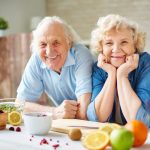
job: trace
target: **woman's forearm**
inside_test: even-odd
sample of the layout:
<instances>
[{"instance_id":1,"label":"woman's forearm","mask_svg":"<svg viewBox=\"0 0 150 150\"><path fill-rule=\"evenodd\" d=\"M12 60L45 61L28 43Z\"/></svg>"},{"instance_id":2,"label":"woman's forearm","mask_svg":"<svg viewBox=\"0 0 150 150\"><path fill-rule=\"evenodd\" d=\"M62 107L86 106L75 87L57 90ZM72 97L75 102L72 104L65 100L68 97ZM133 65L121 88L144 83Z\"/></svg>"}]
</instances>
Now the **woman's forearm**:
<instances>
[{"instance_id":1,"label":"woman's forearm","mask_svg":"<svg viewBox=\"0 0 150 150\"><path fill-rule=\"evenodd\" d=\"M117 82L118 94L121 108L124 115L127 121L130 121L136 118L136 115L138 110L141 105L141 102L139 98L134 91L131 86L129 81L127 77L123 77L117 76Z\"/></svg>"},{"instance_id":2,"label":"woman's forearm","mask_svg":"<svg viewBox=\"0 0 150 150\"><path fill-rule=\"evenodd\" d=\"M108 75L108 77L101 91L98 95L95 100L95 105L96 113L100 122L105 122L108 118L110 115L112 111L114 100L114 94L116 83L116 76L115 72L113 73Z\"/></svg>"}]
</instances>

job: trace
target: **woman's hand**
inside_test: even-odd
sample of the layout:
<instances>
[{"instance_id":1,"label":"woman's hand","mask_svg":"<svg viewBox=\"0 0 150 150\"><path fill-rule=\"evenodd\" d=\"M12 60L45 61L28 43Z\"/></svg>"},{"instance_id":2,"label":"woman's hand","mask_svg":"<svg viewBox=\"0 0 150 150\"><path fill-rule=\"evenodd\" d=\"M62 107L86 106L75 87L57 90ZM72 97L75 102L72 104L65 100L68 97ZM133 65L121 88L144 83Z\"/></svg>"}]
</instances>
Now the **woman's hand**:
<instances>
[{"instance_id":1,"label":"woman's hand","mask_svg":"<svg viewBox=\"0 0 150 150\"><path fill-rule=\"evenodd\" d=\"M128 77L128 74L132 71L138 67L139 58L139 54L133 54L131 55L126 57L126 62L120 66L117 70L117 76L121 76Z\"/></svg>"},{"instance_id":2,"label":"woman's hand","mask_svg":"<svg viewBox=\"0 0 150 150\"><path fill-rule=\"evenodd\" d=\"M53 112L53 117L56 119L62 118L65 119L71 119L75 118L78 108L78 104L77 101L73 100L64 100L61 104L61 105L55 108Z\"/></svg>"},{"instance_id":3,"label":"woman's hand","mask_svg":"<svg viewBox=\"0 0 150 150\"><path fill-rule=\"evenodd\" d=\"M112 65L109 63L109 59L107 57L100 53L98 57L98 62L97 66L101 68L109 74L109 73L113 73L116 72L116 68Z\"/></svg>"}]
</instances>

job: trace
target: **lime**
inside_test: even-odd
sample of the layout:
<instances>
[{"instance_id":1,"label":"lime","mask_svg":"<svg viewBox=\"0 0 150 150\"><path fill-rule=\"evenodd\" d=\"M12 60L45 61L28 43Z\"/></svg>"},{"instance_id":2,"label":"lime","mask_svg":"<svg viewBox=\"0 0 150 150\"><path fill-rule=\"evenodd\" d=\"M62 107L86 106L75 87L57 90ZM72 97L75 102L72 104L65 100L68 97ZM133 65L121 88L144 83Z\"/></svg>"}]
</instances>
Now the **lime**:
<instances>
[{"instance_id":1,"label":"lime","mask_svg":"<svg viewBox=\"0 0 150 150\"><path fill-rule=\"evenodd\" d=\"M124 128L119 128L121 129L117 129L113 130L111 134L110 135L110 142L112 146L113 150L129 150L132 146L134 142L134 137L132 132Z\"/></svg>"}]
</instances>

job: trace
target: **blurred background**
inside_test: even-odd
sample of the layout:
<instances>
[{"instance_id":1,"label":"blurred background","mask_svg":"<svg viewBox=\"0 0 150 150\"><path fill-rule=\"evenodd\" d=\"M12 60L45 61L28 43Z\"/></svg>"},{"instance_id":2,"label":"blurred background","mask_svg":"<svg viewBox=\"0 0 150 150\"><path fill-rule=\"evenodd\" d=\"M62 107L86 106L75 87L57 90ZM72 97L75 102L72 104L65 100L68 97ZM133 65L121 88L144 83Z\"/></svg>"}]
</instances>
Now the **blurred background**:
<instances>
[{"instance_id":1,"label":"blurred background","mask_svg":"<svg viewBox=\"0 0 150 150\"><path fill-rule=\"evenodd\" d=\"M147 34L147 41L145 51L150 52L150 14L150 1L148 0L101 0L0 0L0 17L4 18L8 23L8 27L5 32L0 38L0 98L9 97L16 97L16 90L20 82L21 76L23 72L25 66L31 54L30 49L31 36L31 32L36 26L41 19L46 16L51 16L55 15L60 17L73 27L81 38L81 42L88 46L90 38L91 31L95 26L98 18L112 13L119 14L129 18L139 23L140 25ZM44 95L42 98L46 99Z\"/></svg>"}]
</instances>

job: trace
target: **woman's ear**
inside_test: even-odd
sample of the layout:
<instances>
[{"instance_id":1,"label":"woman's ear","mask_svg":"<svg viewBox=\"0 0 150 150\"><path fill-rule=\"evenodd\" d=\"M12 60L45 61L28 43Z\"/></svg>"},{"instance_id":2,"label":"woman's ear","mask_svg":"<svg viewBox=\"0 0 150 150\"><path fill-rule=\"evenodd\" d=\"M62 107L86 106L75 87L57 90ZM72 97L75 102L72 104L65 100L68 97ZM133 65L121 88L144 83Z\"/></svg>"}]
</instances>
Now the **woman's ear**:
<instances>
[{"instance_id":1,"label":"woman's ear","mask_svg":"<svg viewBox=\"0 0 150 150\"><path fill-rule=\"evenodd\" d=\"M135 45L133 52L134 54L139 52L138 51Z\"/></svg>"}]
</instances>

